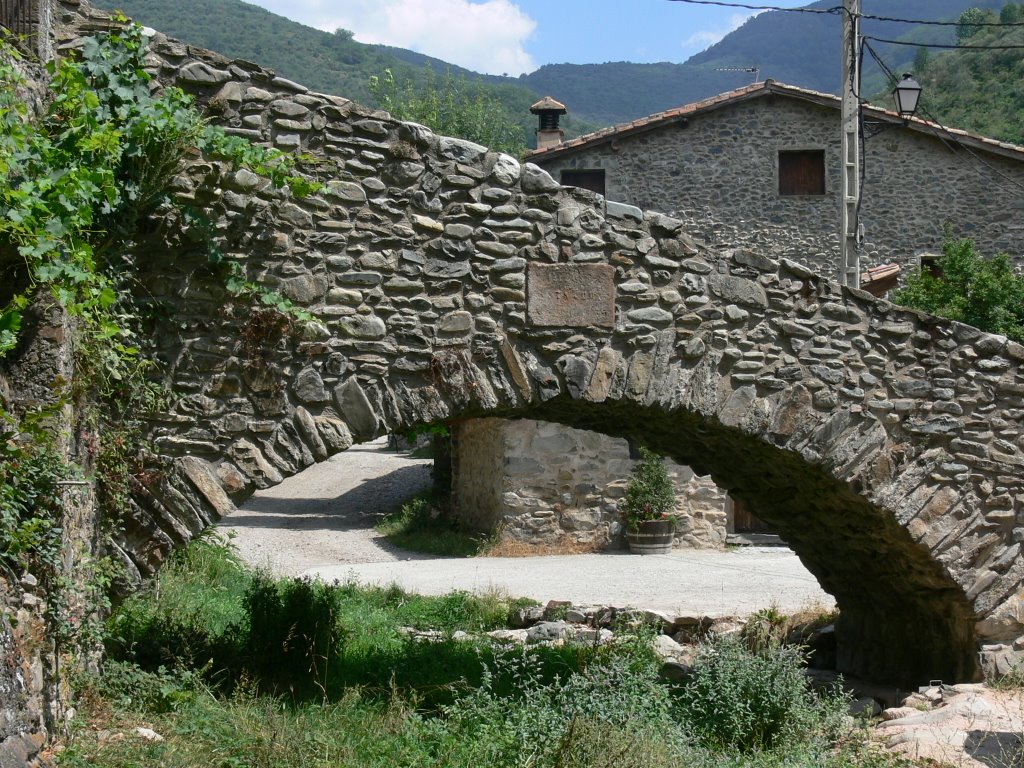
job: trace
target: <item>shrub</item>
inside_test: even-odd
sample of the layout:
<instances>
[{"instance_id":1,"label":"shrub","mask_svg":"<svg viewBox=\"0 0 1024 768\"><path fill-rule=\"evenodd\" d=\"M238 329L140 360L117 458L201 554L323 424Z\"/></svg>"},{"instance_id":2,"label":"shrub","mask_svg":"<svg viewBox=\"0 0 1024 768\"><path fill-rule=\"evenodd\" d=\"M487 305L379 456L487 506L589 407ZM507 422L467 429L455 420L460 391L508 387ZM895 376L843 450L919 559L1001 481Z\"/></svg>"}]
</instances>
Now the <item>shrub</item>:
<instances>
[{"instance_id":1,"label":"shrub","mask_svg":"<svg viewBox=\"0 0 1024 768\"><path fill-rule=\"evenodd\" d=\"M802 651L792 646L774 645L760 652L750 651L738 638L721 638L702 649L696 661L692 680L680 694L680 704L685 718L705 745L718 750L735 749L744 752L754 752L792 743L828 741L836 736L848 701L837 691L819 697L812 689L802 670Z\"/></svg>"},{"instance_id":2,"label":"shrub","mask_svg":"<svg viewBox=\"0 0 1024 768\"><path fill-rule=\"evenodd\" d=\"M339 654L343 634L337 618L337 590L332 586L308 579L275 580L266 574L258 574L252 581L244 600L249 627L246 650L251 669L262 671L270 679L296 681L311 678L322 689L330 665Z\"/></svg>"},{"instance_id":3,"label":"shrub","mask_svg":"<svg viewBox=\"0 0 1024 768\"><path fill-rule=\"evenodd\" d=\"M496 659L485 671L481 685L462 694L444 710L445 719L438 723L438 730L459 745L451 763L461 765L520 766L666 766L689 765L689 742L684 729L673 717L670 692L657 679L657 669L645 656L636 656L630 648L619 648L617 652L606 653L577 673L546 680L540 675L537 660L528 652ZM507 691L507 681L512 682L512 692Z\"/></svg>"},{"instance_id":4,"label":"shrub","mask_svg":"<svg viewBox=\"0 0 1024 768\"><path fill-rule=\"evenodd\" d=\"M634 469L628 484L621 507L623 515L630 530L637 530L640 522L654 520L665 519L674 508L676 503L676 492L661 457L646 448L640 448L641 459Z\"/></svg>"}]
</instances>

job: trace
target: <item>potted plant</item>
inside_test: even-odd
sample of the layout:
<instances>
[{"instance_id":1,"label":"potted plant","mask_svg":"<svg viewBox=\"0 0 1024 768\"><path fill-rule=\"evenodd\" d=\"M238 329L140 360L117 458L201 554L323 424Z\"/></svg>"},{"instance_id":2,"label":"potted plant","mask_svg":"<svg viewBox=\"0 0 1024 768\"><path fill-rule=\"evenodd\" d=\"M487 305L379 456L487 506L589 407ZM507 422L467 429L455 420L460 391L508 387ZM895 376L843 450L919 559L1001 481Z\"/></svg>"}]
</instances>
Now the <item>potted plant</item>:
<instances>
[{"instance_id":1,"label":"potted plant","mask_svg":"<svg viewBox=\"0 0 1024 768\"><path fill-rule=\"evenodd\" d=\"M676 504L676 491L660 456L645 448L640 448L641 459L634 467L620 508L626 524L628 544L632 552L642 554L665 554L672 550L675 517L671 514Z\"/></svg>"}]
</instances>

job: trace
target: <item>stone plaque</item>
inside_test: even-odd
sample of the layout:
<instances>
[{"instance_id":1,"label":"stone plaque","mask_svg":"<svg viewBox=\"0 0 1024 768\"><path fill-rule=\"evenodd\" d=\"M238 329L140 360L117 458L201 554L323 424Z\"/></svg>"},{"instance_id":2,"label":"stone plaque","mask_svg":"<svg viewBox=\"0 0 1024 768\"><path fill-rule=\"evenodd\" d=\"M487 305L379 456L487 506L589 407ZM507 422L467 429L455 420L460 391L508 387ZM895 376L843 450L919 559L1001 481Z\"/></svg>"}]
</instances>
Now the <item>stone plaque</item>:
<instances>
[{"instance_id":1,"label":"stone plaque","mask_svg":"<svg viewBox=\"0 0 1024 768\"><path fill-rule=\"evenodd\" d=\"M593 326L614 327L615 317L615 298L614 267L606 264L544 264L530 263L528 268L527 313L529 323L536 326L555 327Z\"/></svg>"}]
</instances>

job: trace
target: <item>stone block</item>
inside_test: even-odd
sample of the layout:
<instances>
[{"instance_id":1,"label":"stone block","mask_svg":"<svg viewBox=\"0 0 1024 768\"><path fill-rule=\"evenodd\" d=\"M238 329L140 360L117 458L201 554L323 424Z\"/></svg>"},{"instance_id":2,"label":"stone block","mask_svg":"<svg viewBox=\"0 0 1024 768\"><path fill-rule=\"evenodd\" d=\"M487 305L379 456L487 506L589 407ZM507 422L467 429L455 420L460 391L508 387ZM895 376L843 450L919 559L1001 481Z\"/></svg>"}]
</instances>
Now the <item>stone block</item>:
<instances>
[{"instance_id":1,"label":"stone block","mask_svg":"<svg viewBox=\"0 0 1024 768\"><path fill-rule=\"evenodd\" d=\"M530 324L537 326L582 326L613 327L615 320L615 299L614 268L609 265L598 264L592 265L568 264L548 265L532 263L528 267L527 314Z\"/></svg>"}]
</instances>

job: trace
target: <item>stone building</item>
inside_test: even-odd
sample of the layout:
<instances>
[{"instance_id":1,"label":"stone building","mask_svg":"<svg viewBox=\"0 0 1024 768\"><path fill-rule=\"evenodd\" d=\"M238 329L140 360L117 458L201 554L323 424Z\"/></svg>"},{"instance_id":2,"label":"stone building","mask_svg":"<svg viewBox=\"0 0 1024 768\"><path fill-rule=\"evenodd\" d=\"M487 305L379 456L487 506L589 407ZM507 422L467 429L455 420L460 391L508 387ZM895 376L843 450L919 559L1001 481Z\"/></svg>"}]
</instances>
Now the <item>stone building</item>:
<instances>
[{"instance_id":1,"label":"stone building","mask_svg":"<svg viewBox=\"0 0 1024 768\"><path fill-rule=\"evenodd\" d=\"M623 544L623 526L618 508L637 457L626 440L543 421L488 418L462 421L454 425L453 493L458 519L480 530L499 532L505 542L514 542L526 547L599 548ZM677 491L676 546L717 547L725 545L728 531L734 530L733 514L736 506L710 478L699 476L690 468L666 459L666 465Z\"/></svg>"},{"instance_id":2,"label":"stone building","mask_svg":"<svg viewBox=\"0 0 1024 768\"><path fill-rule=\"evenodd\" d=\"M837 277L840 209L840 98L768 80L531 152L528 158L565 184L591 189L614 201L670 214L684 221L686 232L718 248L748 248L770 258L788 257L830 277ZM894 262L905 272L940 250L947 224L957 236L971 237L985 254L1006 251L1018 265L1024 263L1024 148L915 119L905 122L893 112L864 106L863 189L860 216L864 231L861 260L867 269Z\"/></svg>"},{"instance_id":3,"label":"stone building","mask_svg":"<svg viewBox=\"0 0 1024 768\"><path fill-rule=\"evenodd\" d=\"M840 201L840 100L834 96L767 81L564 142L555 117L566 107L550 97L534 105L545 139L529 157L564 184L592 190L617 203L670 213L686 223L686 231L712 246L748 248L772 258L786 257L837 278ZM916 267L940 250L947 223L956 233L973 238L985 253L1007 251L1019 265L1024 261L1024 152L1022 148L915 119L905 123L893 113L866 106L865 176L861 217L865 230L863 287L879 294L894 286L899 272ZM591 541L604 535L614 542L618 534L615 505L631 466L624 441L530 422L507 424L491 421L462 428L467 441L455 455L473 454L471 462L496 462L487 494L464 474L456 480L456 497L479 505L490 527L500 526L515 539ZM677 544L712 546L723 544L728 534L763 534L769 530L742 505L685 467L674 467L680 490ZM594 454L604 457L600 469L593 460Z\"/></svg>"}]
</instances>

